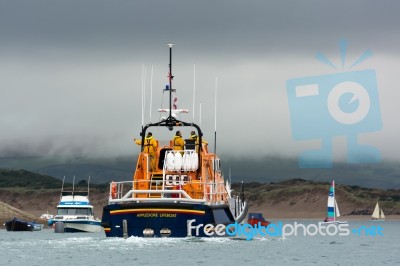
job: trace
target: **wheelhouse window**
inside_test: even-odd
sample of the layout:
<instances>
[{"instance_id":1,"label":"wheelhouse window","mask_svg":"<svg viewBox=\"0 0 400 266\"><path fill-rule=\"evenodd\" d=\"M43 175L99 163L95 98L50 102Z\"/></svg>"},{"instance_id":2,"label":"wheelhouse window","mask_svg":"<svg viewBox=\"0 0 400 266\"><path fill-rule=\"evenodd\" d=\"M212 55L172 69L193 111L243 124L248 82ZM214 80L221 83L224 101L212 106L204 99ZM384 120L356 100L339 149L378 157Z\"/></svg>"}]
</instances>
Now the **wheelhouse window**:
<instances>
[{"instance_id":1,"label":"wheelhouse window","mask_svg":"<svg viewBox=\"0 0 400 266\"><path fill-rule=\"evenodd\" d=\"M59 208L57 211L57 215L92 215L92 209L88 208Z\"/></svg>"}]
</instances>

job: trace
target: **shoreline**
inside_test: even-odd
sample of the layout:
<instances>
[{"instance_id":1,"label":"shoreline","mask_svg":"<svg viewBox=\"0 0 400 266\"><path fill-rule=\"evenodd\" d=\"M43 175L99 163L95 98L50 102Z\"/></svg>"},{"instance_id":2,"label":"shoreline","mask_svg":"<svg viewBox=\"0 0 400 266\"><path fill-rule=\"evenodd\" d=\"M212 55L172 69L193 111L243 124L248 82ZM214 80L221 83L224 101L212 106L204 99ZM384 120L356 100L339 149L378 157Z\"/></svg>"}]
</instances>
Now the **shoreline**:
<instances>
[{"instance_id":1,"label":"shoreline","mask_svg":"<svg viewBox=\"0 0 400 266\"><path fill-rule=\"evenodd\" d=\"M370 219L372 218L368 217L348 216L339 217L341 218L337 219L338 221L361 222L383 222L400 221L400 216L395 214L392 218L392 216L388 216L383 220L375 221ZM314 218L290 218L286 217L284 218L280 218L270 217L272 218L267 218L265 219L271 222L276 221L313 221L320 222L324 221L322 219Z\"/></svg>"},{"instance_id":2,"label":"shoreline","mask_svg":"<svg viewBox=\"0 0 400 266\"><path fill-rule=\"evenodd\" d=\"M293 222L297 221L316 222L323 222L324 217L315 214L315 212L307 213L308 212L297 213L293 216L288 215L288 212L278 213L280 212L274 212L273 215L266 215L263 213L264 218L268 221L274 223L280 221L289 221ZM0 228L4 228L3 223L8 220L12 219L14 216L18 218L31 218L36 217L35 221L36 220L41 222L39 223L44 223L48 222L39 218L41 214L46 213L41 210L35 209L37 210L25 210L20 213L14 212L13 215L9 212L0 212ZM375 223L382 222L396 222L400 221L400 215L386 215L385 220L381 221L372 221L370 215L344 215L336 219L340 221L357 222L371 222ZM101 213L98 212L96 216L101 219ZM251 210L250 208L249 213L253 212L257 212L257 210ZM10 206L15 212L17 209ZM26 217L19 217L24 216Z\"/></svg>"}]
</instances>

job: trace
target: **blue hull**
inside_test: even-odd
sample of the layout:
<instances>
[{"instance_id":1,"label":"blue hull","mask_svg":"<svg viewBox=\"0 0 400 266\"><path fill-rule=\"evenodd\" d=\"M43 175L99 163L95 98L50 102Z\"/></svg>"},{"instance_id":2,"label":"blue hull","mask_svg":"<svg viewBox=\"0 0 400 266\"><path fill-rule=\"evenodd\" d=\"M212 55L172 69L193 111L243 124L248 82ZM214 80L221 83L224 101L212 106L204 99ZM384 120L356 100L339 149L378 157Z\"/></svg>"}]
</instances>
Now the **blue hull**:
<instances>
[{"instance_id":1,"label":"blue hull","mask_svg":"<svg viewBox=\"0 0 400 266\"><path fill-rule=\"evenodd\" d=\"M102 224L107 237L128 237L132 236L141 237L187 237L189 233L193 236L206 237L211 236L204 233L203 226L198 230L195 229L196 226L210 224L214 225L221 224L229 224L235 222L228 205L210 205L182 203L127 203L125 204L112 204L108 205L103 208ZM188 231L188 221L195 220L190 223L192 229Z\"/></svg>"},{"instance_id":2,"label":"blue hull","mask_svg":"<svg viewBox=\"0 0 400 266\"><path fill-rule=\"evenodd\" d=\"M7 231L34 231L35 223L31 222L26 222L28 221L21 220L14 218L15 219L5 222L5 226Z\"/></svg>"}]
</instances>

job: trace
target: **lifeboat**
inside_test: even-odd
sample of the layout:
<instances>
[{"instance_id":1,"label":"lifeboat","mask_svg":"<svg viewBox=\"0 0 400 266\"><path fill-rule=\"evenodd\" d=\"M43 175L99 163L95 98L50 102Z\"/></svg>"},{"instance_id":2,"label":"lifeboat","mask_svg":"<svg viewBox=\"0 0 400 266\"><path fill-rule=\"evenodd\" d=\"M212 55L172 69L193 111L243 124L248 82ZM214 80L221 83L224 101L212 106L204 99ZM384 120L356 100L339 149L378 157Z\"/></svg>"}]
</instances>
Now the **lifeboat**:
<instances>
[{"instance_id":1,"label":"lifeboat","mask_svg":"<svg viewBox=\"0 0 400 266\"><path fill-rule=\"evenodd\" d=\"M199 125L192 121L188 122L177 117L181 113L187 113L187 109L177 109L176 104L176 90L172 86L172 66L171 61L173 44L169 44L170 60L168 72L168 84L163 91L169 98L169 107L160 109L159 112L167 113L169 117L164 117L158 122L140 125L141 147L132 180L115 182L110 184L110 196L107 205L103 207L102 224L107 237L180 237L195 236L204 237L217 236L214 232L223 230L196 230L192 228L208 225L207 229L213 227L218 228L243 221L246 216L248 208L243 191L236 195L233 194L229 183L224 178L221 166L221 161L217 153L208 153L208 143L203 140L203 132ZM174 129L183 132L186 136L192 131L197 131L198 140L194 143L188 139L183 150L174 150L171 133ZM145 137L152 130L158 142L156 156L146 153L147 149L144 149Z\"/></svg>"}]
</instances>

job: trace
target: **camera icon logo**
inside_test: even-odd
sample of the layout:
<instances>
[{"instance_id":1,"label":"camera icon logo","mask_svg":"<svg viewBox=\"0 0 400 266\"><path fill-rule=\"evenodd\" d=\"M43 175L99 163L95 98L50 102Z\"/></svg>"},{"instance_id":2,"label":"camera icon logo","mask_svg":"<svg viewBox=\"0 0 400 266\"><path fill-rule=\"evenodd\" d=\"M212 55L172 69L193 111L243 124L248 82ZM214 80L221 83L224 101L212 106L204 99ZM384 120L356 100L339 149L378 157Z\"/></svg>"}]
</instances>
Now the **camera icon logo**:
<instances>
[{"instance_id":1,"label":"camera icon logo","mask_svg":"<svg viewBox=\"0 0 400 266\"><path fill-rule=\"evenodd\" d=\"M366 70L345 72L323 75L290 79L286 82L293 139L298 140L306 140L321 139L321 149L304 151L298 159L299 167L304 168L332 168L333 145L331 140L336 136L347 136L347 149L346 160L350 163L374 163L380 161L380 152L377 148L367 145L357 144L357 136L362 133L378 131L382 129L376 74L374 70Z\"/></svg>"}]
</instances>

